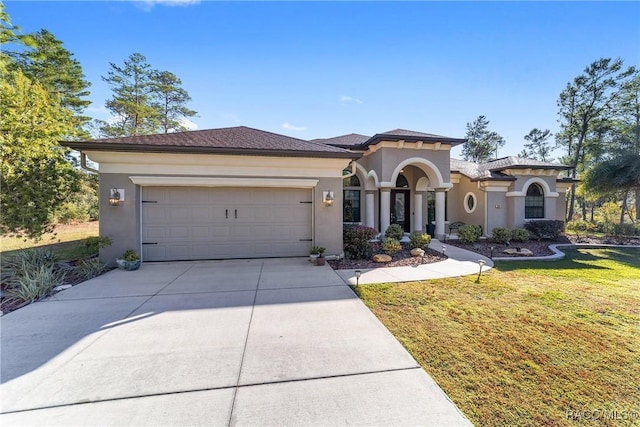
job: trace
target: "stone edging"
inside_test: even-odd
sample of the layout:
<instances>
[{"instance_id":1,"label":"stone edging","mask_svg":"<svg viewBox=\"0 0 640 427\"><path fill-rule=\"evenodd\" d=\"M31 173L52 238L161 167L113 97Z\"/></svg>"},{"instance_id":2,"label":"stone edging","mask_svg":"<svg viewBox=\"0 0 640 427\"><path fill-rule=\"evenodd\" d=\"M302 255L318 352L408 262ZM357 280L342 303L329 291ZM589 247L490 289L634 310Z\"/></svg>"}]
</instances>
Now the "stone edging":
<instances>
[{"instance_id":1,"label":"stone edging","mask_svg":"<svg viewBox=\"0 0 640 427\"><path fill-rule=\"evenodd\" d=\"M554 253L553 255L532 257L494 257L492 261L556 261L565 258L566 254L558 248L580 248L587 249L610 248L633 248L640 249L640 245L622 245L600 244L553 244L548 246Z\"/></svg>"}]
</instances>

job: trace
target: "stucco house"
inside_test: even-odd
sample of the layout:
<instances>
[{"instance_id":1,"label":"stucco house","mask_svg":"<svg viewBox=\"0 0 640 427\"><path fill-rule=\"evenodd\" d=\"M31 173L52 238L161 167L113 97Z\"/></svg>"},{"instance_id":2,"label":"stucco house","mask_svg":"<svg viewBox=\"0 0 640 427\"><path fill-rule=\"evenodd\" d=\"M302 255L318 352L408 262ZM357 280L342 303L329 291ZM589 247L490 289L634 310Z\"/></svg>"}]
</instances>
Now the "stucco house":
<instances>
[{"instance_id":1,"label":"stucco house","mask_svg":"<svg viewBox=\"0 0 640 427\"><path fill-rule=\"evenodd\" d=\"M113 244L100 252L103 260L112 261L128 248L136 249L146 261L302 256L307 255L312 245L325 246L328 254L341 254L343 223L362 224L384 232L391 223L398 223L407 231L428 231L439 237L449 232L447 224L457 221L481 225L486 236L495 227L521 227L525 221L541 219L565 219L564 194L572 183L558 176L565 166L509 157L481 164L452 159L449 151L466 140L399 129L370 136L355 134L308 141L241 126L228 128L63 143L81 152L84 165L86 157L99 164L100 188L100 235L111 237Z\"/></svg>"}]
</instances>

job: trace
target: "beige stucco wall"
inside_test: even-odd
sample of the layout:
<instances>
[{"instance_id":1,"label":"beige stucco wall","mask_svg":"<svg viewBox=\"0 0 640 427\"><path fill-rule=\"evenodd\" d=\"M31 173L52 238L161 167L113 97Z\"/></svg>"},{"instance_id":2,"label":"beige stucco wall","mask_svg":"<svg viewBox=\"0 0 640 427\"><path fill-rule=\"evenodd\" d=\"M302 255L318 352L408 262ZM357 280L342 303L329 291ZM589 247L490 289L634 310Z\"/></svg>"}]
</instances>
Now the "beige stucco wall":
<instances>
[{"instance_id":1,"label":"beige stucco wall","mask_svg":"<svg viewBox=\"0 0 640 427\"><path fill-rule=\"evenodd\" d=\"M449 222L461 221L467 224L481 225L485 233L484 214L486 206L485 198L483 192L479 190L476 182L471 182L466 176L461 176L459 184L454 185L455 190L454 194L450 192L448 202ZM466 211L464 206L465 198L468 193L474 194L476 199L476 207L471 214Z\"/></svg>"},{"instance_id":2,"label":"beige stucco wall","mask_svg":"<svg viewBox=\"0 0 640 427\"><path fill-rule=\"evenodd\" d=\"M508 227L507 215L508 214L506 193L497 191L489 191L485 193L486 203L486 218L485 235L491 235L494 228L501 227Z\"/></svg>"},{"instance_id":3,"label":"beige stucco wall","mask_svg":"<svg viewBox=\"0 0 640 427\"><path fill-rule=\"evenodd\" d=\"M312 223L313 227L313 241L311 245L327 247L327 254L340 254L342 250L342 170L348 166L349 159L322 159L257 157L245 156L195 155L156 155L151 161L147 159L143 166L131 160L131 153L104 152L95 154L96 158L102 160L100 164L100 235L110 237L113 241L112 245L100 251L101 261L111 263L127 249L131 248L141 253L141 216L140 187L132 182L131 176L219 178L249 177L255 181L286 179L317 179L317 185L311 189L314 203ZM112 207L108 204L109 192L111 188L125 189L125 200L122 206ZM324 191L332 191L334 195L334 205L330 207L324 206L322 199ZM211 175L202 174L207 170ZM194 165L189 169L188 164Z\"/></svg>"},{"instance_id":4,"label":"beige stucco wall","mask_svg":"<svg viewBox=\"0 0 640 427\"><path fill-rule=\"evenodd\" d=\"M444 149L439 151L389 148L381 148L366 157L368 170L375 170L378 176L380 182L391 182L393 174L401 163L412 158L422 158L434 164L435 168L439 170L444 182L449 183L450 165L450 152ZM429 180L435 182L434 178Z\"/></svg>"}]
</instances>

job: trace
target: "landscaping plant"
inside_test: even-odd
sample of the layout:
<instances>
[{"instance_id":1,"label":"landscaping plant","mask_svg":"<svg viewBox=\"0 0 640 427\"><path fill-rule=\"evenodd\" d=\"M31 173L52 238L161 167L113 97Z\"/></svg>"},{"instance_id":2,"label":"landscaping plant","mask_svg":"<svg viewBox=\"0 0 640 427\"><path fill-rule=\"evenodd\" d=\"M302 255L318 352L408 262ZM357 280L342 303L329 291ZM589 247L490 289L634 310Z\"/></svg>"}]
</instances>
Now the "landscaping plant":
<instances>
[{"instance_id":1,"label":"landscaping plant","mask_svg":"<svg viewBox=\"0 0 640 427\"><path fill-rule=\"evenodd\" d=\"M386 254L391 255L392 255L402 250L402 248L401 243L397 239L390 237L386 237L382 240L381 244L381 248Z\"/></svg>"},{"instance_id":2,"label":"landscaping plant","mask_svg":"<svg viewBox=\"0 0 640 427\"><path fill-rule=\"evenodd\" d=\"M398 240L402 239L404 235L404 231L402 227L398 224L391 224L387 229L385 232L385 237L393 238L394 239Z\"/></svg>"},{"instance_id":3,"label":"landscaping plant","mask_svg":"<svg viewBox=\"0 0 640 427\"><path fill-rule=\"evenodd\" d=\"M409 237L410 241L410 245L412 249L416 248L420 248L426 250L431 242L431 237L429 234L420 232L412 232Z\"/></svg>"},{"instance_id":4,"label":"landscaping plant","mask_svg":"<svg viewBox=\"0 0 640 427\"><path fill-rule=\"evenodd\" d=\"M492 230L492 242L500 244L505 244L511 241L513 236L512 230L507 228L497 227Z\"/></svg>"},{"instance_id":5,"label":"landscaping plant","mask_svg":"<svg viewBox=\"0 0 640 427\"><path fill-rule=\"evenodd\" d=\"M530 236L528 231L526 229L520 228L518 229L514 229L512 232L512 240L515 242L525 242L529 241Z\"/></svg>"},{"instance_id":6,"label":"landscaping plant","mask_svg":"<svg viewBox=\"0 0 640 427\"><path fill-rule=\"evenodd\" d=\"M564 230L564 222L560 220L538 220L525 223L525 228L534 236L539 240L556 240Z\"/></svg>"},{"instance_id":7,"label":"landscaping plant","mask_svg":"<svg viewBox=\"0 0 640 427\"><path fill-rule=\"evenodd\" d=\"M478 225L470 224L466 224L458 227L458 237L461 242L466 244L470 244L478 242L482 234L482 228Z\"/></svg>"},{"instance_id":8,"label":"landscaping plant","mask_svg":"<svg viewBox=\"0 0 640 427\"><path fill-rule=\"evenodd\" d=\"M371 241L376 235L376 230L372 228L363 226L345 226L343 230L343 242L345 254L345 257L349 259L369 259L373 254L373 249Z\"/></svg>"},{"instance_id":9,"label":"landscaping plant","mask_svg":"<svg viewBox=\"0 0 640 427\"><path fill-rule=\"evenodd\" d=\"M50 294L53 288L64 283L66 271L56 264L53 252L42 249L33 249L20 251L10 256L3 257L2 264L2 283L6 286L7 302L28 303L36 301Z\"/></svg>"}]
</instances>

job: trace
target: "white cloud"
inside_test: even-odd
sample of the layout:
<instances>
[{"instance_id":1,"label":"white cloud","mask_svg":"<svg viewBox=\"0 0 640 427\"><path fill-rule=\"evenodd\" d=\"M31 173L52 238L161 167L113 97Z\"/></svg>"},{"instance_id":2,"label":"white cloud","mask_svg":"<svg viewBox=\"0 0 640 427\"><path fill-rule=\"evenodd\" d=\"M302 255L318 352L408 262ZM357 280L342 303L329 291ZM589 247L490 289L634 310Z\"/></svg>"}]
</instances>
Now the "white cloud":
<instances>
[{"instance_id":1,"label":"white cloud","mask_svg":"<svg viewBox=\"0 0 640 427\"><path fill-rule=\"evenodd\" d=\"M135 2L139 7L145 11L151 11L155 5L168 6L168 7L183 6L188 6L195 5L199 4L201 0L139 0Z\"/></svg>"},{"instance_id":2,"label":"white cloud","mask_svg":"<svg viewBox=\"0 0 640 427\"><path fill-rule=\"evenodd\" d=\"M344 95L340 97L340 101L343 102L351 102L359 104L363 104L363 100L362 102L360 99L349 96L344 96Z\"/></svg>"},{"instance_id":3,"label":"white cloud","mask_svg":"<svg viewBox=\"0 0 640 427\"><path fill-rule=\"evenodd\" d=\"M300 131L304 131L308 129L306 127L302 127L296 126L287 122L286 122L282 124L282 128L287 129L285 130Z\"/></svg>"},{"instance_id":4,"label":"white cloud","mask_svg":"<svg viewBox=\"0 0 640 427\"><path fill-rule=\"evenodd\" d=\"M186 128L188 130L196 130L200 127L197 124L192 121L184 117L179 119L180 124Z\"/></svg>"}]
</instances>

